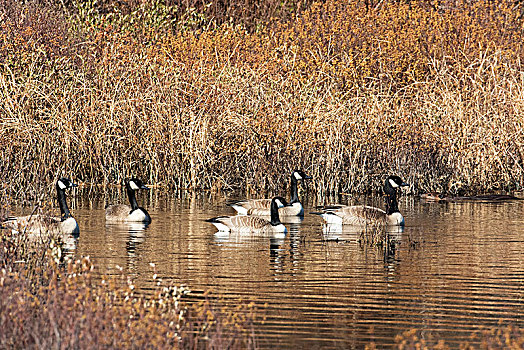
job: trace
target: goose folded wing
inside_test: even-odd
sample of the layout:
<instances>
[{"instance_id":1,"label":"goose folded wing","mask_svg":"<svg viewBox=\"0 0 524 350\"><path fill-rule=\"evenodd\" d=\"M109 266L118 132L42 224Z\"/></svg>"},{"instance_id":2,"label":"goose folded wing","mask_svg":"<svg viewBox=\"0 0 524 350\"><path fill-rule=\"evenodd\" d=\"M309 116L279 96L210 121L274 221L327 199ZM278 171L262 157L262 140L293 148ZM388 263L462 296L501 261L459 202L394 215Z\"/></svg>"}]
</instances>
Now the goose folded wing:
<instances>
[{"instance_id":1,"label":"goose folded wing","mask_svg":"<svg viewBox=\"0 0 524 350\"><path fill-rule=\"evenodd\" d=\"M379 223L385 220L386 213L383 209L367 206L344 206L340 208L332 211L337 215L343 218L343 223L353 225L358 225L375 223Z\"/></svg>"},{"instance_id":2,"label":"goose folded wing","mask_svg":"<svg viewBox=\"0 0 524 350\"><path fill-rule=\"evenodd\" d=\"M259 217L253 216L234 216L229 218L231 223L231 229L240 228L238 229L244 228L248 228L252 230L259 230L264 228L269 225L268 221Z\"/></svg>"}]
</instances>

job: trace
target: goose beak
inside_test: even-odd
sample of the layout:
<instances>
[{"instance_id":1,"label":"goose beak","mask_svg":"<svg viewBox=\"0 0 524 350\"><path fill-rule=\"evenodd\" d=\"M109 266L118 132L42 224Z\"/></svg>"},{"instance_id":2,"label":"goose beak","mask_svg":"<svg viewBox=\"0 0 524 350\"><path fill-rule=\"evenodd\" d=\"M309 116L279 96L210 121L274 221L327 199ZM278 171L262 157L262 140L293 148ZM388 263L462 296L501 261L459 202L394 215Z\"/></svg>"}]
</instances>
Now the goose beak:
<instances>
[{"instance_id":1,"label":"goose beak","mask_svg":"<svg viewBox=\"0 0 524 350\"><path fill-rule=\"evenodd\" d=\"M150 188L144 185L141 185L140 189L149 190Z\"/></svg>"},{"instance_id":2,"label":"goose beak","mask_svg":"<svg viewBox=\"0 0 524 350\"><path fill-rule=\"evenodd\" d=\"M402 187L409 186L409 184L405 182L403 182L400 186Z\"/></svg>"},{"instance_id":3,"label":"goose beak","mask_svg":"<svg viewBox=\"0 0 524 350\"><path fill-rule=\"evenodd\" d=\"M303 178L306 179L313 179L312 176L307 175Z\"/></svg>"},{"instance_id":4,"label":"goose beak","mask_svg":"<svg viewBox=\"0 0 524 350\"><path fill-rule=\"evenodd\" d=\"M78 187L78 184L72 183L70 183L70 187Z\"/></svg>"}]
</instances>

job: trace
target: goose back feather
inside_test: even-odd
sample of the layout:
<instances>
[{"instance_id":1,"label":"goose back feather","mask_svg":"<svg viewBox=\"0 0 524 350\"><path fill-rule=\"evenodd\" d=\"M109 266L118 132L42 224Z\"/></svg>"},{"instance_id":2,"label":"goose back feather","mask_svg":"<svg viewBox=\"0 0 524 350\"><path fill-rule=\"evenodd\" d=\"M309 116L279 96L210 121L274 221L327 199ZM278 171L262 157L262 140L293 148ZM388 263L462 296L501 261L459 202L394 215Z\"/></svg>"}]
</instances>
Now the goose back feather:
<instances>
[{"instance_id":1,"label":"goose back feather","mask_svg":"<svg viewBox=\"0 0 524 350\"><path fill-rule=\"evenodd\" d=\"M336 205L321 207L322 211L312 213L320 216L329 224L342 224L360 226L373 224L384 225L396 225L400 226L404 225L404 218L398 209L397 194L398 188L408 185L397 176L389 176L386 180L383 188L385 196L386 210L369 206L358 206Z\"/></svg>"},{"instance_id":2,"label":"goose back feather","mask_svg":"<svg viewBox=\"0 0 524 350\"><path fill-rule=\"evenodd\" d=\"M276 197L272 199L271 206L271 219L270 221L260 217L256 216L239 215L233 216L221 216L205 220L211 223L221 232L233 232L241 234L255 234L270 235L274 237L284 237L288 229L280 222L278 207L282 205L283 197Z\"/></svg>"},{"instance_id":3,"label":"goose back feather","mask_svg":"<svg viewBox=\"0 0 524 350\"><path fill-rule=\"evenodd\" d=\"M284 199L279 209L279 215L284 216L302 216L304 212L303 207L298 198L298 181L301 180L311 179L313 177L306 175L302 170L296 170L291 175L290 193L291 199L288 204ZM236 210L238 214L245 215L270 216L270 212L272 199L250 199L230 203L229 205Z\"/></svg>"}]
</instances>

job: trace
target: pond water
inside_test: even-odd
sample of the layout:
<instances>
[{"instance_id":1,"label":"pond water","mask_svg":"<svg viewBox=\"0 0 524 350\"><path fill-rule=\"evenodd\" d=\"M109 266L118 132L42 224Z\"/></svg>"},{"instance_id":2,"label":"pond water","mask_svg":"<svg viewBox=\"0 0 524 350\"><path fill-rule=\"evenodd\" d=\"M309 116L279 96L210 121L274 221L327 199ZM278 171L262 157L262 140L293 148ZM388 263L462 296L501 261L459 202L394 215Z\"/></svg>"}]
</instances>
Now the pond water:
<instances>
[{"instance_id":1,"label":"pond water","mask_svg":"<svg viewBox=\"0 0 524 350\"><path fill-rule=\"evenodd\" d=\"M218 215L231 215L235 212L225 205L227 198L205 194L172 196L162 195L153 190L138 197L154 219L148 227L121 225L106 225L104 218L104 202L126 202L123 193L100 199L75 198L72 210L81 228L81 234L75 251L78 256L89 255L102 273L115 274L117 265L133 278L137 287L147 290L153 283L151 262L156 265L155 271L162 278L196 291L211 290L233 305L237 304L239 298L266 306L263 311L268 320L259 326L259 346L265 348L361 348L372 341L380 348L392 347L395 335L411 328L418 328L423 336L444 339L452 347L469 340L472 332L509 323L524 328L524 200L499 203L426 203L410 197L402 197L399 206L406 219L405 230L390 233L387 247L372 247L358 242L359 234L352 232L325 232L320 217L309 214L317 203L305 197L306 214L303 220L292 220L286 224L290 231L284 240L273 240L263 237L247 239L217 236L215 227L203 220ZM366 198L366 203L383 207L381 198Z\"/></svg>"}]
</instances>

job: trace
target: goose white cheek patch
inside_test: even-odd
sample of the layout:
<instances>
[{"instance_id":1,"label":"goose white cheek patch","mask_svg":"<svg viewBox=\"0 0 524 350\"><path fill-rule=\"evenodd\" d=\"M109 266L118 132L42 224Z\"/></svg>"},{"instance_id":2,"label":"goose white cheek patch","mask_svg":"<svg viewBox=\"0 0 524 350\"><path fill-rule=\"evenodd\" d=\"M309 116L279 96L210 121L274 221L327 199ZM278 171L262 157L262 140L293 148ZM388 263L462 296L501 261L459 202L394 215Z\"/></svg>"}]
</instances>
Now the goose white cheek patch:
<instances>
[{"instance_id":1,"label":"goose white cheek patch","mask_svg":"<svg viewBox=\"0 0 524 350\"><path fill-rule=\"evenodd\" d=\"M62 189L66 189L67 187L63 182L59 180L58 182L58 186Z\"/></svg>"},{"instance_id":2,"label":"goose white cheek patch","mask_svg":"<svg viewBox=\"0 0 524 350\"><path fill-rule=\"evenodd\" d=\"M297 172L295 172L294 175L297 180L301 180L302 178L302 176Z\"/></svg>"},{"instance_id":3,"label":"goose white cheek patch","mask_svg":"<svg viewBox=\"0 0 524 350\"><path fill-rule=\"evenodd\" d=\"M393 188L398 188L399 186L396 182L391 179L389 179L389 182Z\"/></svg>"},{"instance_id":4,"label":"goose white cheek patch","mask_svg":"<svg viewBox=\"0 0 524 350\"><path fill-rule=\"evenodd\" d=\"M139 188L135 183L134 181L130 181L129 184L131 189L136 190L140 189Z\"/></svg>"}]
</instances>

